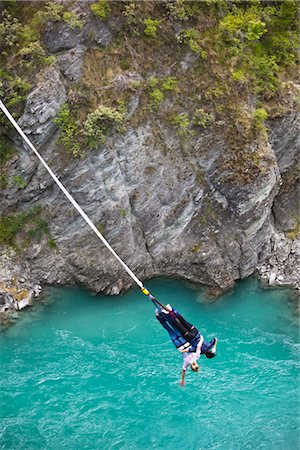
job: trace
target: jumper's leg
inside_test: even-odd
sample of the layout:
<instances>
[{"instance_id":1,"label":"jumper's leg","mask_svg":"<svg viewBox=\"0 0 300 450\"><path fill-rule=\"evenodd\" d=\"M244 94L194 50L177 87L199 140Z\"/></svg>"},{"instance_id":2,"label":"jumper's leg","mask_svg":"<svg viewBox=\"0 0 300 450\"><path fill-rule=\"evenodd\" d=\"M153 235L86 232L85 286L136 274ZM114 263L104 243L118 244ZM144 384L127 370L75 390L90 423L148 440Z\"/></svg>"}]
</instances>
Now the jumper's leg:
<instances>
[{"instance_id":1,"label":"jumper's leg","mask_svg":"<svg viewBox=\"0 0 300 450\"><path fill-rule=\"evenodd\" d=\"M180 332L176 327L172 328L167 321L167 320L163 314L158 310L156 312L156 317L164 328L168 331L170 337L174 345L178 348L187 343L187 339L183 338Z\"/></svg>"}]
</instances>

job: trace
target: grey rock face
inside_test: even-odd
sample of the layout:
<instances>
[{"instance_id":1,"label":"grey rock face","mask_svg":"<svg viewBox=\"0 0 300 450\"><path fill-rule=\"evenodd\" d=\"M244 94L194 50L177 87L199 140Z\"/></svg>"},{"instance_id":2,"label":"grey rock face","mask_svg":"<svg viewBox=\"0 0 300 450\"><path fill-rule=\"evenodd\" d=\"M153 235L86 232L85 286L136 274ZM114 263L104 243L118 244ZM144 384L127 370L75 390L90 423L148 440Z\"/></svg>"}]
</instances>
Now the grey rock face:
<instances>
[{"instance_id":1,"label":"grey rock face","mask_svg":"<svg viewBox=\"0 0 300 450\"><path fill-rule=\"evenodd\" d=\"M300 214L299 201L300 197L300 193L299 184L297 180L294 190L291 192L281 192L276 198L274 202L273 209L274 216L277 229L286 232L291 231L295 229L299 220Z\"/></svg>"},{"instance_id":2,"label":"grey rock face","mask_svg":"<svg viewBox=\"0 0 300 450\"><path fill-rule=\"evenodd\" d=\"M261 277L262 281L270 286L279 286L290 287L300 289L300 243L299 239L295 240L287 239L285 235L275 231L272 236L270 244L271 244L271 257L258 266L258 271Z\"/></svg>"},{"instance_id":3,"label":"grey rock face","mask_svg":"<svg viewBox=\"0 0 300 450\"><path fill-rule=\"evenodd\" d=\"M133 130L129 128L123 136L113 135L105 146L67 167L60 178L95 224L99 226L112 246L142 280L156 275L177 276L211 287L220 292L233 286L234 280L248 276L256 269L262 249L270 239L271 206L278 187L279 173L275 163L253 183L244 187L220 186L214 167L218 159L221 138L211 137L208 146L206 141L197 145L201 156L202 170L207 170L207 180L201 183L197 180L198 156L192 151L184 153L176 136L169 130L161 129L161 141L155 140L153 128L150 123ZM99 241L56 188L39 193L39 200L51 213L52 220L50 230L58 245L58 251L54 252L43 242L30 247L26 253L32 273L40 282L57 283L80 282L96 291L103 291L115 294L131 285L132 281ZM45 181L44 171L38 171L32 177L31 184L38 186ZM163 154L161 144L173 150ZM36 197L28 203L37 201Z\"/></svg>"},{"instance_id":4,"label":"grey rock face","mask_svg":"<svg viewBox=\"0 0 300 450\"><path fill-rule=\"evenodd\" d=\"M35 279L32 278L28 262L21 262L15 251L8 249L5 251L0 251L0 272L1 276L0 287L0 323L6 316L6 311L13 310L19 310L31 305L34 297L38 297L41 293L42 289Z\"/></svg>"},{"instance_id":5,"label":"grey rock face","mask_svg":"<svg viewBox=\"0 0 300 450\"><path fill-rule=\"evenodd\" d=\"M63 74L69 82L79 82L81 77L81 71L85 49L85 47L81 45L59 56L57 61L60 69Z\"/></svg>"},{"instance_id":6,"label":"grey rock face","mask_svg":"<svg viewBox=\"0 0 300 450\"><path fill-rule=\"evenodd\" d=\"M48 141L53 135L57 128L53 121L57 114L61 106L66 100L66 91L64 85L61 80L59 72L53 66L44 72L43 80L39 82L37 86L29 95L27 99L24 113L18 121L18 123L23 130L33 142L38 145L41 145Z\"/></svg>"},{"instance_id":7,"label":"grey rock face","mask_svg":"<svg viewBox=\"0 0 300 450\"><path fill-rule=\"evenodd\" d=\"M275 153L281 174L289 169L299 161L300 137L300 114L297 112L282 118L277 119L271 123L269 128L270 134L270 142Z\"/></svg>"},{"instance_id":8,"label":"grey rock face","mask_svg":"<svg viewBox=\"0 0 300 450\"><path fill-rule=\"evenodd\" d=\"M134 129L127 126L123 134L112 132L105 144L81 158L63 163L56 146L57 128L53 121L67 97L65 82L79 82L85 45L108 45L112 37L108 25L90 16L82 29L71 30L67 24L57 23L45 33L44 42L51 53L66 52L58 56L58 65L45 71L42 79L28 97L24 113L19 120L20 125L34 143L40 146L42 154L67 188L121 257L143 281L157 275L181 277L209 287L216 293L231 289L235 280L247 277L257 270L269 284L297 286L299 278L299 244L286 239L284 235L276 232L275 226L285 231L294 226L293 218L298 195L279 192L280 174L289 171L297 160L299 150L298 123L295 114L270 122L270 143L262 150L268 162L253 180L238 183L226 182L226 170L219 166L219 160L226 148L222 131L217 126L183 142L178 137L173 130L154 121L143 124ZM50 232L57 244L57 250L50 249L45 238L25 249L22 263L15 254L8 256L13 264L0 263L1 279L24 278L30 291L35 292L37 283L81 283L95 291L116 294L132 285L132 281L119 264L87 226L28 149L22 149L10 166L10 177L21 173L29 184L25 189L9 189L4 192L1 206L5 212L13 208L26 209L38 203L48 211ZM138 73L126 72L112 80L120 90L134 82L142 80ZM130 100L128 119L139 106L139 94L135 93ZM182 67L186 71L193 60L184 60ZM7 295L0 290L2 305Z\"/></svg>"},{"instance_id":9,"label":"grey rock face","mask_svg":"<svg viewBox=\"0 0 300 450\"><path fill-rule=\"evenodd\" d=\"M85 29L78 29L80 28L71 29L67 23L56 22L50 26L43 36L43 42L45 46L50 53L56 53L62 51L69 50L76 47L84 41L86 34Z\"/></svg>"},{"instance_id":10,"label":"grey rock face","mask_svg":"<svg viewBox=\"0 0 300 450\"><path fill-rule=\"evenodd\" d=\"M276 120L270 130L270 140L277 158L280 171L283 176L289 180L289 185L286 187L285 182L274 200L273 211L277 229L286 232L294 230L299 222L300 214L300 210L299 175L300 138L300 128L299 115L297 112L282 118Z\"/></svg>"},{"instance_id":11,"label":"grey rock face","mask_svg":"<svg viewBox=\"0 0 300 450\"><path fill-rule=\"evenodd\" d=\"M300 143L299 136L299 114L293 113L273 122L270 128L270 140L277 158L278 164L281 174L285 175L290 173L290 180L287 187L284 183L274 199L272 210L274 217L276 228L272 227L270 234L271 238L268 246L267 252L262 251L263 257L258 267L258 271L263 281L270 286L283 286L300 288L300 239L296 235L294 240L288 238L284 233L280 233L279 231L287 232L296 230L299 222L300 213L299 194L299 183L298 176Z\"/></svg>"},{"instance_id":12,"label":"grey rock face","mask_svg":"<svg viewBox=\"0 0 300 450\"><path fill-rule=\"evenodd\" d=\"M56 53L61 52L75 48L79 46L88 44L103 47L107 46L112 41L112 34L107 24L94 17L89 17L86 21L82 29L77 28L73 29L66 23L58 22L50 25L43 37L43 42L45 46L50 53Z\"/></svg>"}]
</instances>

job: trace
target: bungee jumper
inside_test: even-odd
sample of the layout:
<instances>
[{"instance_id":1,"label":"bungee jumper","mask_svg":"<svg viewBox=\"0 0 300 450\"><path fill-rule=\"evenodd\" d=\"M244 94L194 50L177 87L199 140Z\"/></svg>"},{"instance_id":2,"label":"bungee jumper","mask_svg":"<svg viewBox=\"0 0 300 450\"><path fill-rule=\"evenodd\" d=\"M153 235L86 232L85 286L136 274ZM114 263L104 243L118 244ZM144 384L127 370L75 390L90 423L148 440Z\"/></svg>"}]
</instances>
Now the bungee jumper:
<instances>
[{"instance_id":1,"label":"bungee jumper","mask_svg":"<svg viewBox=\"0 0 300 450\"><path fill-rule=\"evenodd\" d=\"M185 320L178 311L168 304L165 306L154 297L150 293L145 287L141 291L152 301L156 308L155 311L156 318L167 331L171 340L177 349L177 350L181 352L183 357L183 362L180 385L183 386L185 382L186 369L190 366L194 372L199 372L200 370L197 360L199 359L201 354L205 354L206 357L210 359L216 356L216 351L218 339L215 336L210 342L206 342L204 338L196 327Z\"/></svg>"},{"instance_id":2,"label":"bungee jumper","mask_svg":"<svg viewBox=\"0 0 300 450\"><path fill-rule=\"evenodd\" d=\"M182 371L182 376L180 384L183 385L185 380L185 371L190 364L193 371L199 371L199 367L196 361L198 360L201 354L205 354L207 358L213 358L216 354L217 339L215 338L207 344L204 340L198 329L189 323L174 309L169 305L165 306L154 297L150 293L145 287L143 283L127 265L114 250L80 206L74 198L60 181L35 147L13 117L0 98L0 108L10 122L28 146L36 156L57 185L77 211L110 252L118 261L133 280L140 288L143 293L153 302L156 308L156 317L162 325L168 332L172 341L178 350L182 353L184 360Z\"/></svg>"}]
</instances>

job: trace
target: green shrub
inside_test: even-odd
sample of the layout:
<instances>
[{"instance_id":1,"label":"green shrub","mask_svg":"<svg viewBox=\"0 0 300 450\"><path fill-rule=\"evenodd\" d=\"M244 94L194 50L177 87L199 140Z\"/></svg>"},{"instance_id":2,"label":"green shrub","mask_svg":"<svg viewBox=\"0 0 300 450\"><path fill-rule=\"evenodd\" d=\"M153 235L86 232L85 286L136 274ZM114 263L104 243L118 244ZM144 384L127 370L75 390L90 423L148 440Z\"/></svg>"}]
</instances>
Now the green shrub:
<instances>
[{"instance_id":1,"label":"green shrub","mask_svg":"<svg viewBox=\"0 0 300 450\"><path fill-rule=\"evenodd\" d=\"M22 25L17 18L13 17L7 10L4 10L1 15L0 28L0 45L1 51L3 56L8 54L6 52L15 47L19 47L19 43L23 28Z\"/></svg>"},{"instance_id":2,"label":"green shrub","mask_svg":"<svg viewBox=\"0 0 300 450\"><path fill-rule=\"evenodd\" d=\"M70 110L69 105L65 103L61 108L54 122L58 125L60 130L60 134L58 139L58 143L63 145L66 151L70 153L76 157L80 155L80 149L81 151L80 142L80 128L78 123L75 119Z\"/></svg>"},{"instance_id":3,"label":"green shrub","mask_svg":"<svg viewBox=\"0 0 300 450\"><path fill-rule=\"evenodd\" d=\"M203 127L204 128L205 128L215 120L215 117L213 113L211 112L207 112L201 108L196 110L194 115L193 120L194 125Z\"/></svg>"},{"instance_id":4,"label":"green shrub","mask_svg":"<svg viewBox=\"0 0 300 450\"><path fill-rule=\"evenodd\" d=\"M39 18L42 22L46 22L50 21L55 22L61 21L65 9L63 4L55 2L48 2L45 6L45 8L37 13Z\"/></svg>"},{"instance_id":5,"label":"green shrub","mask_svg":"<svg viewBox=\"0 0 300 450\"><path fill-rule=\"evenodd\" d=\"M233 75L234 80L248 85L254 94L267 98L272 98L281 86L281 69L289 67L295 68L297 60L299 27L298 10L297 2L293 1L274 2L269 5L255 1L247 2L243 5L233 5L223 17L218 26L219 33L216 34L220 53L224 53L223 64L228 65Z\"/></svg>"},{"instance_id":6,"label":"green shrub","mask_svg":"<svg viewBox=\"0 0 300 450\"><path fill-rule=\"evenodd\" d=\"M141 88L142 86L142 82L138 80L134 81L133 81L130 86L131 89L135 91Z\"/></svg>"},{"instance_id":7,"label":"green shrub","mask_svg":"<svg viewBox=\"0 0 300 450\"><path fill-rule=\"evenodd\" d=\"M7 174L5 173L0 173L0 189L4 190L8 187L8 183Z\"/></svg>"},{"instance_id":8,"label":"green shrub","mask_svg":"<svg viewBox=\"0 0 300 450\"><path fill-rule=\"evenodd\" d=\"M126 18L128 27L132 34L139 36L140 34L139 27L140 29L139 19L137 16L137 12L138 6L136 3L132 2L128 3L130 4L125 4L124 7L123 14Z\"/></svg>"},{"instance_id":9,"label":"green shrub","mask_svg":"<svg viewBox=\"0 0 300 450\"><path fill-rule=\"evenodd\" d=\"M157 87L157 86L159 83L159 79L157 78L158 77L152 76L148 79L147 84L149 88L153 88Z\"/></svg>"},{"instance_id":10,"label":"green shrub","mask_svg":"<svg viewBox=\"0 0 300 450\"><path fill-rule=\"evenodd\" d=\"M157 36L157 28L160 26L161 22L162 21L158 20L149 18L144 20L145 29L144 30L145 35L150 37L152 38L156 38Z\"/></svg>"},{"instance_id":11,"label":"green shrub","mask_svg":"<svg viewBox=\"0 0 300 450\"><path fill-rule=\"evenodd\" d=\"M125 116L125 112L121 106L119 110L115 108L109 107L103 105L99 105L97 109L93 112L88 115L86 120L84 124L84 134L86 137L90 148L95 148L99 142L105 143L106 135L110 128L114 125L123 123Z\"/></svg>"},{"instance_id":12,"label":"green shrub","mask_svg":"<svg viewBox=\"0 0 300 450\"><path fill-rule=\"evenodd\" d=\"M189 117L187 113L180 113L182 114L177 114L172 117L171 120L171 124L172 124L176 127L177 131L180 136L184 136L188 134L192 134L192 133L189 128L190 124L190 122Z\"/></svg>"},{"instance_id":13,"label":"green shrub","mask_svg":"<svg viewBox=\"0 0 300 450\"><path fill-rule=\"evenodd\" d=\"M37 42L32 42L29 46L21 49L18 54L22 59L22 64L27 68L31 68L36 65L41 66L46 66L52 64L55 60L55 56L47 56L47 54L40 42L36 41Z\"/></svg>"},{"instance_id":14,"label":"green shrub","mask_svg":"<svg viewBox=\"0 0 300 450\"><path fill-rule=\"evenodd\" d=\"M198 53L201 49L201 47L198 41L198 33L196 29L191 28L189 29L184 30L178 35L177 36L177 41L181 43L183 43L189 46L192 51Z\"/></svg>"},{"instance_id":15,"label":"green shrub","mask_svg":"<svg viewBox=\"0 0 300 450\"><path fill-rule=\"evenodd\" d=\"M199 34L197 30L193 28L192 28L181 31L177 37L177 41L186 45L190 48L190 50L196 53L200 53L200 55L202 59L206 59L207 58L207 54L201 47Z\"/></svg>"},{"instance_id":16,"label":"green shrub","mask_svg":"<svg viewBox=\"0 0 300 450\"><path fill-rule=\"evenodd\" d=\"M216 99L222 97L224 94L224 88L222 87L214 87L207 89L204 94L204 96L206 100L210 100L215 98Z\"/></svg>"},{"instance_id":17,"label":"green shrub","mask_svg":"<svg viewBox=\"0 0 300 450\"><path fill-rule=\"evenodd\" d=\"M161 86L162 90L167 91L172 91L176 89L177 85L177 80L176 78L171 76L166 76L163 81Z\"/></svg>"},{"instance_id":18,"label":"green shrub","mask_svg":"<svg viewBox=\"0 0 300 450\"><path fill-rule=\"evenodd\" d=\"M228 42L235 42L244 40L252 41L259 40L267 31L266 27L266 23L261 19L261 9L256 6L251 7L246 11L242 9L235 7L233 8L233 12L227 14L225 18L220 22L220 29L223 36Z\"/></svg>"},{"instance_id":19,"label":"green shrub","mask_svg":"<svg viewBox=\"0 0 300 450\"><path fill-rule=\"evenodd\" d=\"M149 93L150 101L150 105L151 109L155 109L164 101L165 97L164 93L160 90L161 89L156 88L154 90Z\"/></svg>"},{"instance_id":20,"label":"green shrub","mask_svg":"<svg viewBox=\"0 0 300 450\"><path fill-rule=\"evenodd\" d=\"M267 119L268 115L267 111L263 108L259 108L255 110L253 114L253 117L255 121L261 123Z\"/></svg>"},{"instance_id":21,"label":"green shrub","mask_svg":"<svg viewBox=\"0 0 300 450\"><path fill-rule=\"evenodd\" d=\"M11 159L15 152L15 150L9 142L5 137L0 135L0 167L4 165L5 163Z\"/></svg>"},{"instance_id":22,"label":"green shrub","mask_svg":"<svg viewBox=\"0 0 300 450\"><path fill-rule=\"evenodd\" d=\"M12 246L14 243L16 237L20 230L24 227L26 223L26 219L23 213L19 215L15 215L1 216L0 219L0 244L4 244Z\"/></svg>"},{"instance_id":23,"label":"green shrub","mask_svg":"<svg viewBox=\"0 0 300 450\"><path fill-rule=\"evenodd\" d=\"M5 104L9 110L11 110L13 115L15 114L19 115L22 111L24 103L27 97L27 94L31 88L31 84L17 75L13 76L0 69L0 94ZM2 114L0 114L0 123L3 130L8 129L9 126L6 117Z\"/></svg>"},{"instance_id":24,"label":"green shrub","mask_svg":"<svg viewBox=\"0 0 300 450\"><path fill-rule=\"evenodd\" d=\"M79 28L80 29L84 26L84 22L78 18L74 12L70 11L66 11L65 5L60 3L54 2L48 2L43 10L37 12L37 17L43 24L49 21L53 22L57 22L64 21L69 25L71 29Z\"/></svg>"},{"instance_id":25,"label":"green shrub","mask_svg":"<svg viewBox=\"0 0 300 450\"><path fill-rule=\"evenodd\" d=\"M93 14L103 20L107 20L111 10L110 6L107 0L100 0L96 3L93 3L91 6L91 10Z\"/></svg>"},{"instance_id":26,"label":"green shrub","mask_svg":"<svg viewBox=\"0 0 300 450\"><path fill-rule=\"evenodd\" d=\"M262 55L254 56L252 59L253 64L250 70L250 75L252 78L255 87L258 94L262 93L266 96L271 97L276 91L279 86L279 78L278 80L279 67L274 56Z\"/></svg>"},{"instance_id":27,"label":"green shrub","mask_svg":"<svg viewBox=\"0 0 300 450\"><path fill-rule=\"evenodd\" d=\"M30 221L30 227L26 234L29 238L37 238L39 241L44 234L49 234L49 230L47 222L39 217L35 217L34 219Z\"/></svg>"},{"instance_id":28,"label":"green shrub","mask_svg":"<svg viewBox=\"0 0 300 450\"><path fill-rule=\"evenodd\" d=\"M184 0L177 0L173 1L168 1L166 5L169 11L171 17L182 21L186 21L195 16L199 14L201 6L198 1Z\"/></svg>"},{"instance_id":29,"label":"green shrub","mask_svg":"<svg viewBox=\"0 0 300 450\"><path fill-rule=\"evenodd\" d=\"M151 89L147 91L150 99L150 110L157 109L160 104L164 101L165 97L165 92L172 91L177 88L177 78L170 76L168 76L163 79L159 79L158 77L152 76L147 80L147 87Z\"/></svg>"},{"instance_id":30,"label":"green shrub","mask_svg":"<svg viewBox=\"0 0 300 450\"><path fill-rule=\"evenodd\" d=\"M14 246L17 235L26 228L30 227L25 234L30 238L35 237L39 239L41 238L43 234L49 234L48 225L40 216L42 212L42 208L40 206L36 206L18 214L13 214L5 216L0 216L0 244L5 245Z\"/></svg>"},{"instance_id":31,"label":"green shrub","mask_svg":"<svg viewBox=\"0 0 300 450\"><path fill-rule=\"evenodd\" d=\"M264 121L267 119L268 115L267 111L263 108L259 108L255 110L253 114L253 119L256 126L261 127Z\"/></svg>"},{"instance_id":32,"label":"green shrub","mask_svg":"<svg viewBox=\"0 0 300 450\"><path fill-rule=\"evenodd\" d=\"M55 239L53 238L49 238L48 240L48 244L49 248L54 249L56 249L57 248L57 244Z\"/></svg>"},{"instance_id":33,"label":"green shrub","mask_svg":"<svg viewBox=\"0 0 300 450\"><path fill-rule=\"evenodd\" d=\"M25 179L18 175L17 175L13 177L13 181L16 186L20 189L25 189L27 185L27 181Z\"/></svg>"},{"instance_id":34,"label":"green shrub","mask_svg":"<svg viewBox=\"0 0 300 450\"><path fill-rule=\"evenodd\" d=\"M84 24L84 22L77 17L76 14L71 11L65 11L63 14L62 19L63 17L63 21L67 23L71 29L76 29L74 28L82 29Z\"/></svg>"},{"instance_id":35,"label":"green shrub","mask_svg":"<svg viewBox=\"0 0 300 450\"><path fill-rule=\"evenodd\" d=\"M233 79L238 82L242 84L246 82L247 81L247 77L243 69L238 69L234 71L233 70L232 75Z\"/></svg>"}]
</instances>

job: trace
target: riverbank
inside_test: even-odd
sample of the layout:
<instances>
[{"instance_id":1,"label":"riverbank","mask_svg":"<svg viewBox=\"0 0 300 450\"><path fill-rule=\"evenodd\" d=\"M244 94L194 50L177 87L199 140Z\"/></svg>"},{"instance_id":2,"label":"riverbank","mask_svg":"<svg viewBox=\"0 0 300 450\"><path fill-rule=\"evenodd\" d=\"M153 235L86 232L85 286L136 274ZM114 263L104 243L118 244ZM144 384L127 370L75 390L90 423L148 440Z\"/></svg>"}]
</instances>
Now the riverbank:
<instances>
[{"instance_id":1,"label":"riverbank","mask_svg":"<svg viewBox=\"0 0 300 450\"><path fill-rule=\"evenodd\" d=\"M5 328L13 324L22 317L23 310L39 302L44 296L44 291L52 287L46 285L42 287L37 279L32 276L28 263L20 261L18 254L11 249L9 254L4 253L0 254L0 279L2 280L0 284L0 327ZM299 294L300 290L299 279L300 242L288 240L282 235L277 235L277 239L272 241L272 258L265 263L258 266L256 273L250 279L256 277L260 283L262 289L278 289L288 288L288 293L287 298L291 299L298 306L297 311L300 315ZM216 301L222 295L221 291L212 291L210 287L192 282L191 285L206 292L206 296L210 302ZM113 287L110 292L114 292ZM120 293L117 289L115 293ZM240 282L238 281L235 286Z\"/></svg>"}]
</instances>

